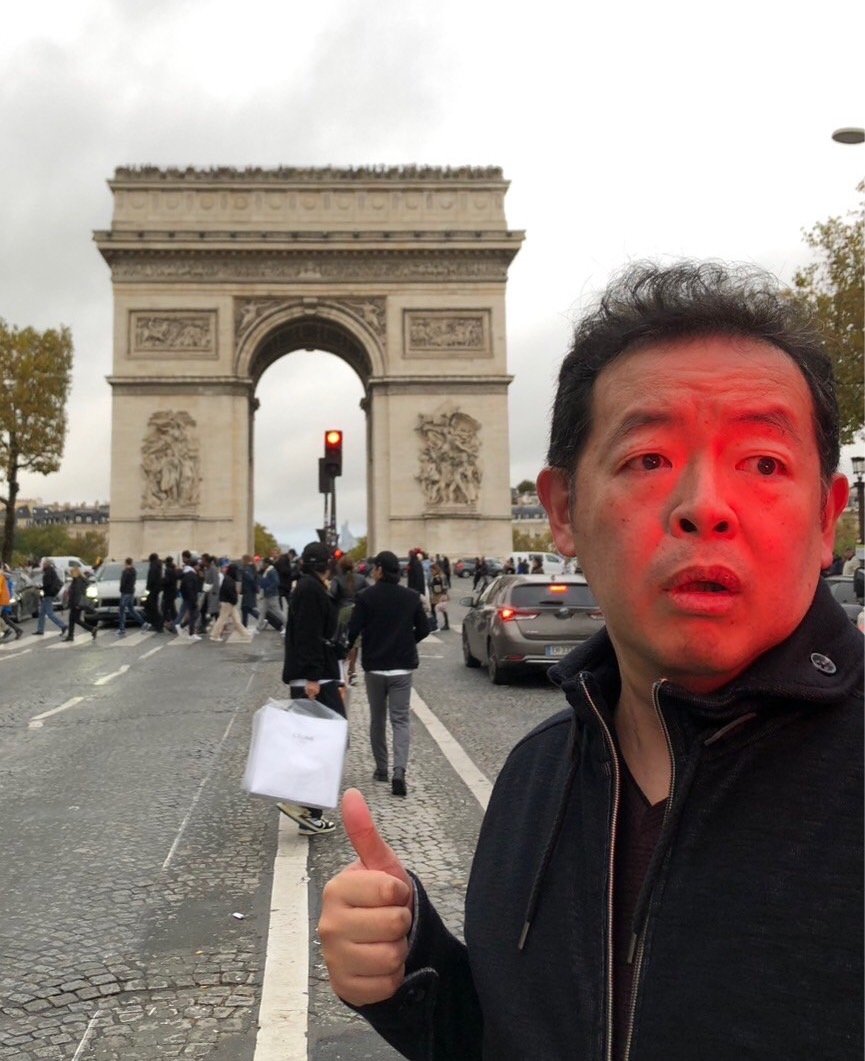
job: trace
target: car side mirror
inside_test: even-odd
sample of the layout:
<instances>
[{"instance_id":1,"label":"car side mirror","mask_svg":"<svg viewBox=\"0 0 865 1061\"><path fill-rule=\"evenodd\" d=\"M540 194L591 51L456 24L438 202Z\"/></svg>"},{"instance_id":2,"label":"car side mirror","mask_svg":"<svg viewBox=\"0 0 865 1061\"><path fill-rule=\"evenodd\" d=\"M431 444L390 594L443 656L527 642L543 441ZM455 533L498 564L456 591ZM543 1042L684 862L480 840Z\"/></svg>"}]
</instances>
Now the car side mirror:
<instances>
[{"instance_id":1,"label":"car side mirror","mask_svg":"<svg viewBox=\"0 0 865 1061\"><path fill-rule=\"evenodd\" d=\"M465 596L467 597L460 598L459 602L461 606L471 608L475 606L475 598L469 596Z\"/></svg>"}]
</instances>

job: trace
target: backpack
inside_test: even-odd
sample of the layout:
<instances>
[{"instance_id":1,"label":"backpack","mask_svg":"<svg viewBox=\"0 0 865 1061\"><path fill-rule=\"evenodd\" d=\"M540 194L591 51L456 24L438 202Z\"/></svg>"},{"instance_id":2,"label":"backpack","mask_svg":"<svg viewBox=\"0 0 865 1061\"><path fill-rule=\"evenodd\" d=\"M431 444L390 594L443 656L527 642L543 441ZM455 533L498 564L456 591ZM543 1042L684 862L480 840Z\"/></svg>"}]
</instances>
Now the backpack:
<instances>
[{"instance_id":1,"label":"backpack","mask_svg":"<svg viewBox=\"0 0 865 1061\"><path fill-rule=\"evenodd\" d=\"M11 600L11 595L7 578L0 572L0 608L10 604Z\"/></svg>"}]
</instances>

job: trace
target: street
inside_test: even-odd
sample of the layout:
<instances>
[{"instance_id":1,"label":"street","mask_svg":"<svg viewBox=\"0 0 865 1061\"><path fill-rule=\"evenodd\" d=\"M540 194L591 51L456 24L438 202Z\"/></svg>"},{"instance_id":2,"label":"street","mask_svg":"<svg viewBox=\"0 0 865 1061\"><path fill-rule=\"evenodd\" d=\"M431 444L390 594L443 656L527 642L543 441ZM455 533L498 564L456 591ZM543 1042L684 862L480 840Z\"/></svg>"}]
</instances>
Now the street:
<instances>
[{"instance_id":1,"label":"street","mask_svg":"<svg viewBox=\"0 0 865 1061\"><path fill-rule=\"evenodd\" d=\"M270 697L285 698L281 677L282 641L272 630L223 646L134 631L121 641L104 628L95 642L81 630L68 646L54 633L31 637L35 622L27 621L23 639L0 646L0 850L0 945L0 1058L147 1061L168 1056L236 1061L324 1061L396 1058L396 1054L331 994L315 933L323 885L353 857L340 826L331 836L303 838L269 801L249 798L241 789L252 715ZM412 749L406 800L392 797L389 785L373 783L363 684L351 690L351 741L343 783L363 790L385 839L421 878L452 931L461 935L464 892L486 795L513 743L565 703L540 673L494 689L483 670L464 667L460 643L460 606L452 604L452 630L435 633L419 646L421 662L414 684ZM452 598L469 592L469 583L457 581Z\"/></svg>"}]
</instances>

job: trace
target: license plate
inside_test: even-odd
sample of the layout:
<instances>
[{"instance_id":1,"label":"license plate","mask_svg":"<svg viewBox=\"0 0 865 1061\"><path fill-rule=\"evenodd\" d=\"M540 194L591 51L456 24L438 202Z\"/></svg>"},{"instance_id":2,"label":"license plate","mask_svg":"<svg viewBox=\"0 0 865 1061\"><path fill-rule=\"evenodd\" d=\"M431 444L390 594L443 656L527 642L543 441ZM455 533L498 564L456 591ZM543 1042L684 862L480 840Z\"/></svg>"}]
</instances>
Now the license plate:
<instances>
[{"instance_id":1,"label":"license plate","mask_svg":"<svg viewBox=\"0 0 865 1061\"><path fill-rule=\"evenodd\" d=\"M547 645L545 648L545 655L548 657L563 657L573 650L576 645L570 644L556 644L554 645Z\"/></svg>"}]
</instances>

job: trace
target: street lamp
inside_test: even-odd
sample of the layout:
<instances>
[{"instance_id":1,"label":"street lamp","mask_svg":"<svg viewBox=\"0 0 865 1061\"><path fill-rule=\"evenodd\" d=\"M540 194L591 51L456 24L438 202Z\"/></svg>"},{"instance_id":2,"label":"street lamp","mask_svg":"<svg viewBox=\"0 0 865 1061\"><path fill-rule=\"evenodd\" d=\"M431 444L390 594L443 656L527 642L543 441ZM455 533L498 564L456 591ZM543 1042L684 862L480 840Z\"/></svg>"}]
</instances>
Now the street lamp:
<instances>
[{"instance_id":1,"label":"street lamp","mask_svg":"<svg viewBox=\"0 0 865 1061\"><path fill-rule=\"evenodd\" d=\"M852 461L857 497L858 519L858 541L860 544L865 543L865 477L865 457L861 456L853 456Z\"/></svg>"}]
</instances>

